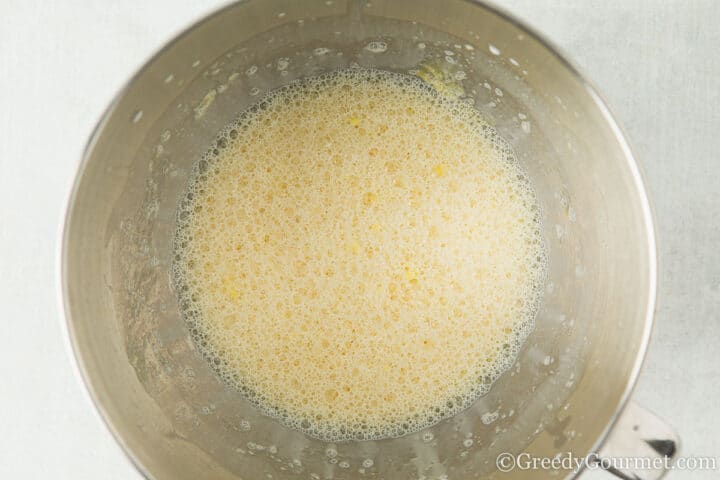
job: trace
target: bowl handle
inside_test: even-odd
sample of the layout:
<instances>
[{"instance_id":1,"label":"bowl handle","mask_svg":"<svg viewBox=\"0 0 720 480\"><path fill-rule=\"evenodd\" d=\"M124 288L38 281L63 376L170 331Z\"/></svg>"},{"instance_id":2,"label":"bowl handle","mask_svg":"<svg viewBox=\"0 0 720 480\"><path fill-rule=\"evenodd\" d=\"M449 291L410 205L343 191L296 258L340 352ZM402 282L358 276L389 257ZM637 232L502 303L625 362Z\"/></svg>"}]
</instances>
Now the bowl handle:
<instances>
[{"instance_id":1,"label":"bowl handle","mask_svg":"<svg viewBox=\"0 0 720 480\"><path fill-rule=\"evenodd\" d=\"M599 468L608 472L621 479L628 480L657 480L663 477L671 467L678 451L679 445L679 438L675 430L650 411L631 401L626 407L610 433L607 440L594 459Z\"/></svg>"}]
</instances>

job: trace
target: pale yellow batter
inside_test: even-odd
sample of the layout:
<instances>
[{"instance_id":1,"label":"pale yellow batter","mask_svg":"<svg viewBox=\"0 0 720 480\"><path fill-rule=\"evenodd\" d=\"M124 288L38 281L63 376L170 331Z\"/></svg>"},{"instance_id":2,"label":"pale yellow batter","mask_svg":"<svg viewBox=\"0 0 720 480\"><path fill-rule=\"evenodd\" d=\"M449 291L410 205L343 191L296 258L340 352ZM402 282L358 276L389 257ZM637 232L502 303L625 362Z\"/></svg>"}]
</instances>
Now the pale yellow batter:
<instances>
[{"instance_id":1,"label":"pale yellow batter","mask_svg":"<svg viewBox=\"0 0 720 480\"><path fill-rule=\"evenodd\" d=\"M178 214L175 275L184 311L199 347L225 381L243 392L265 412L306 433L327 440L363 439L396 436L423 428L468 406L513 362L521 344L531 330L546 266L535 194L508 147L471 107L444 98L417 78L372 70L352 69L296 83L272 94L223 131L199 165Z\"/></svg>"}]
</instances>

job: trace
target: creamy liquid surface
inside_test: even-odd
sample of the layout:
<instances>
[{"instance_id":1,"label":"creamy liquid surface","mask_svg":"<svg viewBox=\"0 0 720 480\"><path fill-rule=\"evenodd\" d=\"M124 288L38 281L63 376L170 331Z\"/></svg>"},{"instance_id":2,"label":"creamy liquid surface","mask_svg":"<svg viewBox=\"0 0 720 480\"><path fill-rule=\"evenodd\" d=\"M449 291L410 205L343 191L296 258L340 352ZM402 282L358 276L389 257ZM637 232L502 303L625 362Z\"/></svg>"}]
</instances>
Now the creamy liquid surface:
<instances>
[{"instance_id":1,"label":"creamy liquid surface","mask_svg":"<svg viewBox=\"0 0 720 480\"><path fill-rule=\"evenodd\" d=\"M174 273L183 311L198 347L225 382L243 392L258 408L289 426L328 441L394 437L424 428L471 405L514 360L522 343L532 329L546 267L535 193L507 145L473 108L441 96L417 77L353 68L293 84L272 93L225 128L198 166L179 207Z\"/></svg>"}]
</instances>

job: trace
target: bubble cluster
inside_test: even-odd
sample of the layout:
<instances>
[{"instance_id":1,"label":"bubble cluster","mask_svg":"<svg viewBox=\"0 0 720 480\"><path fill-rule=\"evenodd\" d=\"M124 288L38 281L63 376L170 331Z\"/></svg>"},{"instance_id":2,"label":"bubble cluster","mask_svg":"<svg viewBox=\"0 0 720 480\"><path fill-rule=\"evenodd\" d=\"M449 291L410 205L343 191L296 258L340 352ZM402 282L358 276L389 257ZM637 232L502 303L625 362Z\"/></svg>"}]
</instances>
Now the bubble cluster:
<instances>
[{"instance_id":1,"label":"bubble cluster","mask_svg":"<svg viewBox=\"0 0 720 480\"><path fill-rule=\"evenodd\" d=\"M394 437L422 429L469 406L512 364L522 343L532 329L546 266L536 195L509 147L472 107L443 96L416 77L356 67L296 82L270 93L225 128L198 163L178 209L173 269L181 307L195 342L217 374L265 412L289 426L326 441Z\"/></svg>"}]
</instances>

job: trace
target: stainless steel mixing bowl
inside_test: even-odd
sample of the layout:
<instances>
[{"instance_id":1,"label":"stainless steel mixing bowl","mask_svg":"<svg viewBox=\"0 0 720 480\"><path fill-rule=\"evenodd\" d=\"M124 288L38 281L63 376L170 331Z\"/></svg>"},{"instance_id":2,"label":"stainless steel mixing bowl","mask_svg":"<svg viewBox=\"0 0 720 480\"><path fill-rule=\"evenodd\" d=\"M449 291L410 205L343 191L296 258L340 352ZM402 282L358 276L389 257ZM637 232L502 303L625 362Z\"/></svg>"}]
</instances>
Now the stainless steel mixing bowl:
<instances>
[{"instance_id":1,"label":"stainless steel mixing bowl","mask_svg":"<svg viewBox=\"0 0 720 480\"><path fill-rule=\"evenodd\" d=\"M502 451L548 458L565 451L581 457L591 452L644 452L648 455L671 455L671 448L649 447L637 438L673 439L656 420L635 406L625 414L609 443L602 444L625 406L647 346L655 302L656 258L651 212L638 168L618 127L601 100L579 73L544 40L509 16L483 4L464 0L249 0L228 6L198 23L169 43L131 80L105 113L87 147L70 199L62 244L62 287L69 333L84 381L109 428L138 467L148 477L162 479L279 479L554 478L575 472L518 469L500 473L495 460ZM221 127L266 92L297 78L353 65L367 66L423 76L443 91L475 105L510 143L532 179L541 203L549 253L549 278L537 325L514 367L469 409L422 432L395 439L329 445L286 428L264 415L219 381L193 345L178 308L169 273L176 204L193 165Z\"/></svg>"}]
</instances>

